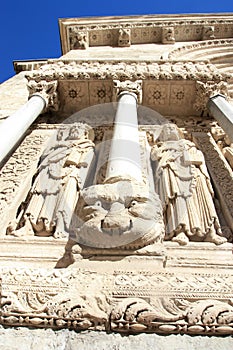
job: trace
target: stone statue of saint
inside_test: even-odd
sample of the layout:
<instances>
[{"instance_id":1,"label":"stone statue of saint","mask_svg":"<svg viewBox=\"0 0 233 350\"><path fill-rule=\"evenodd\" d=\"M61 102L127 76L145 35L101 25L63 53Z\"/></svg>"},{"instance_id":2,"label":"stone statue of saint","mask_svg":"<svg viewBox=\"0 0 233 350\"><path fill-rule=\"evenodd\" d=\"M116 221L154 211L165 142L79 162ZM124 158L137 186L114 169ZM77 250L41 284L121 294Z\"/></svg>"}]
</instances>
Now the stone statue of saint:
<instances>
[{"instance_id":1,"label":"stone statue of saint","mask_svg":"<svg viewBox=\"0 0 233 350\"><path fill-rule=\"evenodd\" d=\"M156 165L155 174L155 188L160 197L163 206L166 236L167 240L171 239L181 244L187 244L189 240L194 241L204 241L219 244L226 242L225 238L221 236L221 230L213 200L213 191L203 155L196 147L194 143L182 138L176 125L172 124L166 124L163 127L157 143L152 149L152 160L154 160Z\"/></svg>"},{"instance_id":2,"label":"stone statue of saint","mask_svg":"<svg viewBox=\"0 0 233 350\"><path fill-rule=\"evenodd\" d=\"M88 125L80 123L75 123L69 130L68 134L64 140L63 133L60 129L57 134L55 142L46 149L41 158L38 168L37 174L27 199L27 206L23 213L23 217L16 221L16 227L9 225L8 234L21 235L28 235L29 233L41 236L65 237L68 235L70 223L75 206L78 199L79 190L83 188L92 159L94 155L93 131Z\"/></svg>"}]
</instances>

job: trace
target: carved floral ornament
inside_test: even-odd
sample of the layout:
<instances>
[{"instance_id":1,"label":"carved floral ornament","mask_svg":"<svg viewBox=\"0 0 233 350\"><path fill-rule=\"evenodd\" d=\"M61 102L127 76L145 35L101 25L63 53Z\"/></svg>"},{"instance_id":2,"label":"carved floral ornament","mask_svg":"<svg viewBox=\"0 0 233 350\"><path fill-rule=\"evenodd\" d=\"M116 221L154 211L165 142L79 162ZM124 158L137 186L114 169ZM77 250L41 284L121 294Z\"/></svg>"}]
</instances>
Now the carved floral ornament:
<instances>
[{"instance_id":1,"label":"carved floral ornament","mask_svg":"<svg viewBox=\"0 0 233 350\"><path fill-rule=\"evenodd\" d=\"M184 62L142 62L144 63L132 61L128 63L124 62L110 62L106 63L102 62L77 62L67 63L55 61L45 65L40 68L26 75L29 82L34 80L37 84L41 81L51 82L55 80L70 80L75 79L84 80L88 79L99 80L109 79L112 80L116 79L122 81L127 80L131 80L133 81L142 79L169 80L188 80L213 81L215 82L226 81L231 78L230 74L220 72L215 65L205 62L194 62L190 61Z\"/></svg>"},{"instance_id":2,"label":"carved floral ornament","mask_svg":"<svg viewBox=\"0 0 233 350\"><path fill-rule=\"evenodd\" d=\"M202 96L209 96L210 92L216 91L227 92L223 89L224 83L232 76L226 73L220 73L218 69L213 65L205 62L169 62L155 63L149 62L140 63L136 62L128 63L111 62L107 64L102 62L71 63L67 64L62 62L54 62L43 66L39 69L27 75L29 94L30 96L35 93L42 95L46 101L49 109L57 111L59 108L59 102L65 105L66 94L70 102L67 104L76 106L77 102L83 108L91 104L107 102L116 100L116 94L124 88L128 91L135 91L138 97L138 102L141 103L142 99L142 88L137 85L139 81L144 81L148 84L158 84L158 80L164 82L179 81L179 85L189 81L198 81L196 101L194 105L195 109L203 109L202 105L208 100ZM185 94L184 91L171 97L171 103L174 102L179 105L183 102L188 103L184 98L191 94L187 91ZM65 87L64 97L60 96L61 101L58 101L58 85L60 90ZM199 85L206 83L206 88L201 89ZM84 96L87 104L83 104L82 97ZM89 88L84 85L91 81ZM189 104L193 97L193 91L189 100ZM147 100L150 96L145 96L145 100L148 105ZM156 105L159 98L155 95ZM80 85L75 89L75 83ZM90 98L88 93L85 89L90 91ZM128 85L136 85L132 88ZM114 92L112 95L112 88L114 88ZM102 81L102 88L99 87ZM181 86L181 90L185 89ZM94 80L97 83L93 84Z\"/></svg>"},{"instance_id":3,"label":"carved floral ornament","mask_svg":"<svg viewBox=\"0 0 233 350\"><path fill-rule=\"evenodd\" d=\"M1 270L2 280L1 312L0 323L5 326L20 326L52 328L57 329L66 328L80 331L85 330L102 330L127 333L154 332L162 334L179 333L210 335L229 335L233 333L233 307L231 299L232 291L230 287L232 280L232 275L187 274L159 273L146 277L145 273L128 276L128 283L134 282L134 292L131 293L129 289L125 289L126 294L124 298L120 297L114 299L114 285L118 285L121 277L123 286L123 277L116 272L106 279L106 274L99 273L97 278L96 273L90 270L76 269L45 270L41 269L21 269L7 268ZM226 292L229 297L224 299L194 297L195 293L201 295L205 295L207 287L216 292L210 294ZM160 285L165 285L166 292L156 296L151 294ZM147 293L147 297L132 296L135 292L135 285L137 291L142 290ZM146 290L145 283L149 283ZM153 280L158 282L153 285Z\"/></svg>"}]
</instances>

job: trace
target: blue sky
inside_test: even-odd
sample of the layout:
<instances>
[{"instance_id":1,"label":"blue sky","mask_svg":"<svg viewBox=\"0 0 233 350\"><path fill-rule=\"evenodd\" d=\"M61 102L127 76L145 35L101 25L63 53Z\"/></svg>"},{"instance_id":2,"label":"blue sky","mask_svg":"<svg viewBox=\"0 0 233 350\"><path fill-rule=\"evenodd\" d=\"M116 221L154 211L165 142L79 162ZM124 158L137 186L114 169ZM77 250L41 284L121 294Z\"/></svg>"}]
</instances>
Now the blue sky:
<instances>
[{"instance_id":1,"label":"blue sky","mask_svg":"<svg viewBox=\"0 0 233 350\"><path fill-rule=\"evenodd\" d=\"M58 24L58 18L93 16L116 15L156 14L177 13L202 13L233 12L233 0L189 0L184 1L174 0L112 0L100 0L96 1L92 0L27 0L2 0L0 7L0 31L1 35L0 56L0 83L14 75L12 61L15 60L49 58L55 58L61 55Z\"/></svg>"}]
</instances>

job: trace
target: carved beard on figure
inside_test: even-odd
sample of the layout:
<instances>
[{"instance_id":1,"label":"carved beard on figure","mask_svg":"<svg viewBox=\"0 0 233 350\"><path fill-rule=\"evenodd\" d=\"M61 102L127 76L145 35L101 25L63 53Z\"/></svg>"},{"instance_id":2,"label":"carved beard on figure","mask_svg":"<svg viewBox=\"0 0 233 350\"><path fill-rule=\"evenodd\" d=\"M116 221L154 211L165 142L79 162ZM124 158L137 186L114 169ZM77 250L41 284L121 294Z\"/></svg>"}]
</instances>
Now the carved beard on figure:
<instances>
[{"instance_id":1,"label":"carved beard on figure","mask_svg":"<svg viewBox=\"0 0 233 350\"><path fill-rule=\"evenodd\" d=\"M138 248L154 242L162 241L164 234L164 227L162 217L162 209L158 195L150 192L142 184L135 182L121 181L111 184L101 184L88 187L82 191L77 206L77 208L73 222L73 230L76 234L76 238L79 243L86 246L98 248L111 248L124 246L126 248Z\"/></svg>"}]
</instances>

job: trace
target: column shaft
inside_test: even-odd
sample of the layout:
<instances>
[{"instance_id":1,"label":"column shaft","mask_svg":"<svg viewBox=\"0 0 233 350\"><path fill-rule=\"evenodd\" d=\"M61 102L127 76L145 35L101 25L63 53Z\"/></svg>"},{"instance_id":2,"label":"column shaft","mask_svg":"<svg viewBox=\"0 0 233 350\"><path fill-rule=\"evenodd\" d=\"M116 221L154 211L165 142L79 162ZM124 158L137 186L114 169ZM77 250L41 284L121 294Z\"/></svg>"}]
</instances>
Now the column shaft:
<instances>
[{"instance_id":1,"label":"column shaft","mask_svg":"<svg viewBox=\"0 0 233 350\"><path fill-rule=\"evenodd\" d=\"M136 94L126 92L122 92L119 99L118 106L114 123L114 130L111 145L105 182L113 182L119 179L134 179L138 181L142 181L141 161L140 154L139 136L137 114L137 105Z\"/></svg>"},{"instance_id":2,"label":"column shaft","mask_svg":"<svg viewBox=\"0 0 233 350\"><path fill-rule=\"evenodd\" d=\"M30 100L17 111L15 112L4 121L0 125L0 163L2 163L5 157L11 152L12 152L17 144L21 139L27 130L43 110L46 104L45 100L39 95L35 95L30 98Z\"/></svg>"},{"instance_id":3,"label":"column shaft","mask_svg":"<svg viewBox=\"0 0 233 350\"><path fill-rule=\"evenodd\" d=\"M233 143L233 107L226 99L223 95L217 94L209 99L207 106L212 115L223 129L229 137Z\"/></svg>"}]
</instances>

